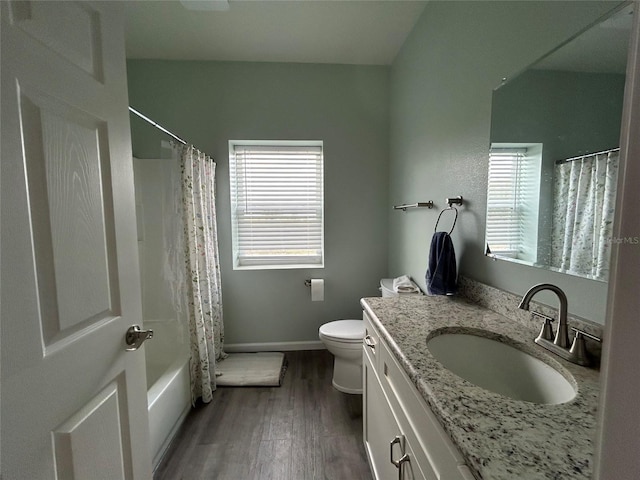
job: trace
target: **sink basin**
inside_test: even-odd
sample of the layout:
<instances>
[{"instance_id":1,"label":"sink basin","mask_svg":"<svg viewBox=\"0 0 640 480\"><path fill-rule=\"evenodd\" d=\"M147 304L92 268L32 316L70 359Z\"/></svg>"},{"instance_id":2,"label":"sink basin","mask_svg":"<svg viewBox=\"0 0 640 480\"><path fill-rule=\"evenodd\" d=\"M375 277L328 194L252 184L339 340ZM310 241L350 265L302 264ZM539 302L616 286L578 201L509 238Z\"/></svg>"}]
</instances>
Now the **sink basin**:
<instances>
[{"instance_id":1,"label":"sink basin","mask_svg":"<svg viewBox=\"0 0 640 480\"><path fill-rule=\"evenodd\" d=\"M485 389L513 399L543 404L560 404L572 400L576 394L575 388L562 374L546 363L521 350L497 340L477 335L465 333L443 333L427 340L427 347L431 354L444 366L453 373L474 384Z\"/></svg>"}]
</instances>

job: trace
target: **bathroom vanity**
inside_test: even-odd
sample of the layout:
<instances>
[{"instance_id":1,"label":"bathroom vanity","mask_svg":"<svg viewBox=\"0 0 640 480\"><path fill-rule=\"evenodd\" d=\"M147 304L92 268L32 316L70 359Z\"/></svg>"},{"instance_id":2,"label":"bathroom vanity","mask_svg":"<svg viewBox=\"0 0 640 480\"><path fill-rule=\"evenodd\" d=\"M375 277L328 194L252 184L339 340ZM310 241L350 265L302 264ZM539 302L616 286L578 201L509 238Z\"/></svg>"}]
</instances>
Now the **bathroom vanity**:
<instances>
[{"instance_id":1,"label":"bathroom vanity","mask_svg":"<svg viewBox=\"0 0 640 480\"><path fill-rule=\"evenodd\" d=\"M464 459L442 428L427 405L393 356L388 346L372 323L368 313L363 314L366 332L363 363L364 439L367 452L374 476L377 480L396 478L404 480L417 480L437 478L445 478L453 480L473 480L473 475L464 463Z\"/></svg>"},{"instance_id":2,"label":"bathroom vanity","mask_svg":"<svg viewBox=\"0 0 640 480\"><path fill-rule=\"evenodd\" d=\"M523 477L529 480L554 478L586 480L591 477L596 427L595 414L598 402L598 371L574 365L554 356L535 344L536 330L458 297L421 297L367 298L362 300L366 333L364 344L364 443L374 476L378 480L398 479L503 480ZM541 403L545 400L524 401L485 389L454 374L434 358L427 345L428 341L444 333L470 334L505 343L559 373L570 384L576 396L563 403Z\"/></svg>"}]
</instances>

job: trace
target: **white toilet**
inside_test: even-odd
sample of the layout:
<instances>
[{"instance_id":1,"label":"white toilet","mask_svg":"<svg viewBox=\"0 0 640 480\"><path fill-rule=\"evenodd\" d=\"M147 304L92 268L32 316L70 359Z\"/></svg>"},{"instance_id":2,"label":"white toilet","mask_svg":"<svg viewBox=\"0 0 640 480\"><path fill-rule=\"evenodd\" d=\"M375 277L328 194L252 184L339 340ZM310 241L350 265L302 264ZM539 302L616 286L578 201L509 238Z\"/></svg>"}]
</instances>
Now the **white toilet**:
<instances>
[{"instance_id":1,"label":"white toilet","mask_svg":"<svg viewBox=\"0 0 640 480\"><path fill-rule=\"evenodd\" d=\"M337 320L322 325L319 330L319 338L334 356L333 386L338 390L345 393L356 394L362 394L362 344L365 334L364 322L360 320ZM385 297L403 295L414 295L418 293L398 293L393 290L393 279L381 279L380 284L381 295Z\"/></svg>"},{"instance_id":2,"label":"white toilet","mask_svg":"<svg viewBox=\"0 0 640 480\"><path fill-rule=\"evenodd\" d=\"M319 330L319 338L334 356L333 387L342 392L352 394L362 394L362 344L365 333L364 321L360 320L337 320L322 325Z\"/></svg>"}]
</instances>

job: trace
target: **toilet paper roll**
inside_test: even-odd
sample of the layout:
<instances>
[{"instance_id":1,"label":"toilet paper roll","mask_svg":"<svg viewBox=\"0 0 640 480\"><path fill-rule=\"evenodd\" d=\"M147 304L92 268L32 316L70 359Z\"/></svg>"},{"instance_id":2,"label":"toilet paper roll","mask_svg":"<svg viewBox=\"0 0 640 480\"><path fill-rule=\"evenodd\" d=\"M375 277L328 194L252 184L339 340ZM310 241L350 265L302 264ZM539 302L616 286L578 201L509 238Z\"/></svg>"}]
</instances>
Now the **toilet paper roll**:
<instances>
[{"instance_id":1,"label":"toilet paper roll","mask_svg":"<svg viewBox=\"0 0 640 480\"><path fill-rule=\"evenodd\" d=\"M324 301L324 279L311 279L311 301Z\"/></svg>"}]
</instances>

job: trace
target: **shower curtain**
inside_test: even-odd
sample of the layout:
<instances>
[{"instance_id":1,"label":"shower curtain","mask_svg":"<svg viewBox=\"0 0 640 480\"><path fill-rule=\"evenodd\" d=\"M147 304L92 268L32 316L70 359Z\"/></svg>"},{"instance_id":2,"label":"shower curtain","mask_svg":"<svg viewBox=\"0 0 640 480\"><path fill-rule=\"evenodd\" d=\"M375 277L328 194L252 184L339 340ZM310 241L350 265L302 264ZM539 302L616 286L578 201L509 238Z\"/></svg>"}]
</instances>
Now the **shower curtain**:
<instances>
[{"instance_id":1,"label":"shower curtain","mask_svg":"<svg viewBox=\"0 0 640 480\"><path fill-rule=\"evenodd\" d=\"M219 257L217 235L215 201L215 162L209 157L190 145L173 144L174 165L178 166L179 187L175 192L176 217L182 222L180 232L165 232L166 235L177 235L167 238L168 248L167 270L171 273L176 309L182 318L186 318L189 327L191 358L190 365L192 402L201 397L204 403L210 402L216 386L215 375L215 363L226 356L223 349L224 335Z\"/></svg>"},{"instance_id":2,"label":"shower curtain","mask_svg":"<svg viewBox=\"0 0 640 480\"><path fill-rule=\"evenodd\" d=\"M566 272L584 275L601 280L608 279L613 215L615 205L619 150L584 156L579 159L556 165L555 179L553 228L552 237L552 265Z\"/></svg>"}]
</instances>

